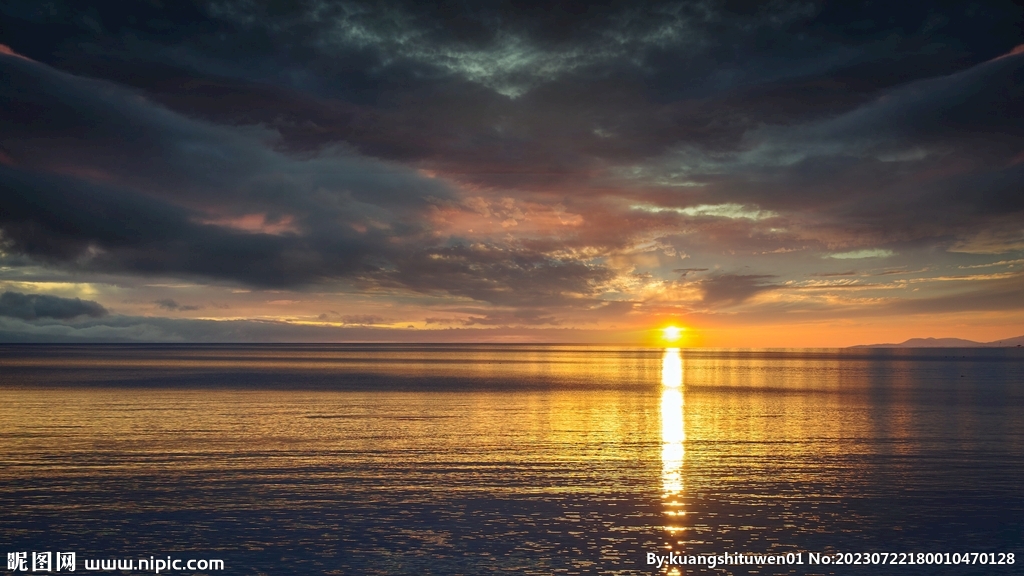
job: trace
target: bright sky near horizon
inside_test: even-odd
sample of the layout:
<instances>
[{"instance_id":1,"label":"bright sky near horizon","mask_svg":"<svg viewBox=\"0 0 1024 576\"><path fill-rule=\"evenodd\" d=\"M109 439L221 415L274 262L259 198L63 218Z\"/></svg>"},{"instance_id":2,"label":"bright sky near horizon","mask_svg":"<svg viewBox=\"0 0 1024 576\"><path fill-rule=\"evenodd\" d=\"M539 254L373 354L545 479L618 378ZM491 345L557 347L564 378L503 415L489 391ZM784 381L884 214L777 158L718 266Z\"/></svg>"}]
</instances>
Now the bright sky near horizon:
<instances>
[{"instance_id":1,"label":"bright sky near horizon","mask_svg":"<svg viewBox=\"0 0 1024 576\"><path fill-rule=\"evenodd\" d=\"M931 336L990 341L1024 334L1024 8L1008 0L969 4L813 2L469 3L456 10L428 3L216 1L141 3L13 1L0 9L0 341L465 341L659 344L678 326L680 346L841 346Z\"/></svg>"}]
</instances>

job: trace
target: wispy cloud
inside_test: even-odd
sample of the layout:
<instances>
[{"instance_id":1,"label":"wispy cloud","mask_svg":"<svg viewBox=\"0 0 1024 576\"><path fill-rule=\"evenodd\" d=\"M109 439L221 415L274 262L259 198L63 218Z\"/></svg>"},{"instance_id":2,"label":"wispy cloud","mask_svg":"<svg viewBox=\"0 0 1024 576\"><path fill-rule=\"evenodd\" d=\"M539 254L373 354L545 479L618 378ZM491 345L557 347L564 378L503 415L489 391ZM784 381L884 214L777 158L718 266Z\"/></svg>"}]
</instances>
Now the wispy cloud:
<instances>
[{"instance_id":1,"label":"wispy cloud","mask_svg":"<svg viewBox=\"0 0 1024 576\"><path fill-rule=\"evenodd\" d=\"M153 302L162 309L175 312L182 311L193 311L200 310L202 306L194 305L182 305L172 299L167 298L158 300Z\"/></svg>"},{"instance_id":2,"label":"wispy cloud","mask_svg":"<svg viewBox=\"0 0 1024 576\"><path fill-rule=\"evenodd\" d=\"M896 254L892 250L886 249L864 249L839 253L832 253L827 255L826 257L836 259L854 259L877 258L888 258Z\"/></svg>"},{"instance_id":3,"label":"wispy cloud","mask_svg":"<svg viewBox=\"0 0 1024 576\"><path fill-rule=\"evenodd\" d=\"M736 219L760 220L777 217L779 213L769 210L765 210L734 203L713 205L701 205L686 207L670 207L647 205L635 205L630 208L634 210L657 213L671 212L687 216L698 217L714 217Z\"/></svg>"}]
</instances>

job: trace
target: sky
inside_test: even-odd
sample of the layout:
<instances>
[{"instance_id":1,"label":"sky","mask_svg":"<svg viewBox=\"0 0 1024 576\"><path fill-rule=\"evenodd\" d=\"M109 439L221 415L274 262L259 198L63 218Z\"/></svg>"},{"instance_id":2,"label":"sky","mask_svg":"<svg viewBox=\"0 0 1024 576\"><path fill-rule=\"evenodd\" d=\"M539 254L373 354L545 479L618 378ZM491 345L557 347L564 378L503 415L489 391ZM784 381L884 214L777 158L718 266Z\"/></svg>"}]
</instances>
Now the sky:
<instances>
[{"instance_id":1,"label":"sky","mask_svg":"<svg viewBox=\"0 0 1024 576\"><path fill-rule=\"evenodd\" d=\"M655 344L663 326L684 327L682 345L740 347L844 346L931 336L990 341L1024 334L1024 8L1012 2L422 2L202 0L112 2L10 0L0 3L0 341L287 342L534 342Z\"/></svg>"}]
</instances>

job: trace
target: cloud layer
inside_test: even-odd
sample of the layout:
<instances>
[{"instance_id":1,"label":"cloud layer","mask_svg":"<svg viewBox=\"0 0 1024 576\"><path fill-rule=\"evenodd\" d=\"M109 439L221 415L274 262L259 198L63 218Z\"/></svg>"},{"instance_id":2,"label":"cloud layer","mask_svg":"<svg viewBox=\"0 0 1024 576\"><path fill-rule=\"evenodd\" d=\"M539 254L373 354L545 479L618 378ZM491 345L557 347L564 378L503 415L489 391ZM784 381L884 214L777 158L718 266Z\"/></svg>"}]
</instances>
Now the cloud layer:
<instances>
[{"instance_id":1,"label":"cloud layer","mask_svg":"<svg viewBox=\"0 0 1024 576\"><path fill-rule=\"evenodd\" d=\"M0 316L15 318L22 320L52 319L57 320L68 320L80 317L90 317L94 318L106 316L108 312L103 306L95 302L37 294L26 294L15 292L4 292L0 297Z\"/></svg>"},{"instance_id":2,"label":"cloud layer","mask_svg":"<svg viewBox=\"0 0 1024 576\"><path fill-rule=\"evenodd\" d=\"M470 3L457 10L413 3L216 1L174 5L8 2L0 10L8 45L0 54L0 283L11 292L89 299L130 316L170 315L177 321L298 322L330 328L373 325L381 330L438 327L636 329L672 319L711 326L733 322L784 323L795 313L838 318L968 312L973 302L1020 287L1020 256L1024 254L1024 11L1012 1L959 6L786 2L744 5L720 2L620 3ZM1006 314L1020 314L1024 305L996 297Z\"/></svg>"}]
</instances>

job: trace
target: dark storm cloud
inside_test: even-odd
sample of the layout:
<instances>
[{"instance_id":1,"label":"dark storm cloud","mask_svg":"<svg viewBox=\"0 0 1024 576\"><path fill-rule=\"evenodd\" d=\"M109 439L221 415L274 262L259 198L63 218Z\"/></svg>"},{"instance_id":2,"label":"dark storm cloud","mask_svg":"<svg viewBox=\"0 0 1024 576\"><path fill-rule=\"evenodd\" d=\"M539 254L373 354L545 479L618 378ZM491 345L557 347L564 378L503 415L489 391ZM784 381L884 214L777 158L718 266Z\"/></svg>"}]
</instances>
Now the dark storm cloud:
<instances>
[{"instance_id":1,"label":"dark storm cloud","mask_svg":"<svg viewBox=\"0 0 1024 576\"><path fill-rule=\"evenodd\" d=\"M1024 181L1023 54L1005 55L1024 40L1021 7L1011 1L976 4L813 2L532 3L276 2L223 0L214 2L5 2L0 7L5 40L21 53L56 68L0 54L0 188L3 255L68 269L202 278L267 287L295 287L342 281L368 291L450 295L525 310L474 314L483 323L559 321L551 309L593 310L602 286L616 277L602 258L624 255L645 242L692 258L693 271L715 265L718 254L814 251L814 256L857 248L995 253L1024 248L1020 181ZM521 217L514 228L435 228L435 210L470 213L465 196L557 206L580 223L538 231ZM706 306L732 306L775 286L755 266L751 273L698 276Z\"/></svg>"},{"instance_id":2,"label":"dark storm cloud","mask_svg":"<svg viewBox=\"0 0 1024 576\"><path fill-rule=\"evenodd\" d=\"M368 269L367 259L383 251L372 244L417 234L422 227L411 218L428 207L421 196L447 196L443 186L408 172L347 156L294 159L266 150L257 140L179 117L114 87L65 76L19 58L0 57L7 81L0 88L5 105L0 116L0 138L10 160L0 167L0 194L4 207L0 220L6 249L55 264L112 271L191 274L263 285L298 285ZM371 222L361 233L352 227Z\"/></svg>"},{"instance_id":3,"label":"dark storm cloud","mask_svg":"<svg viewBox=\"0 0 1024 576\"><path fill-rule=\"evenodd\" d=\"M502 302L542 295L548 300L566 292L585 293L602 272L576 262L556 261L533 251L465 250L455 247L424 250L435 241L422 219L433 205L451 195L443 184L402 169L342 153L296 158L266 149L255 135L216 127L180 117L113 86L67 76L26 60L9 57L1 59L10 80L0 91L7 105L0 119L2 143L11 160L0 167L0 195L5 207L0 223L6 249L54 265L99 271L196 276L266 286L297 286L347 277L420 291L437 291Z\"/></svg>"},{"instance_id":4,"label":"dark storm cloud","mask_svg":"<svg viewBox=\"0 0 1024 576\"><path fill-rule=\"evenodd\" d=\"M792 124L849 111L891 87L918 78L948 74L993 57L1024 40L1019 27L1021 8L1010 2L944 7L925 2L899 4L783 2L745 4L728 2L594 3L581 2L432 4L412 2L367 3L315 1L296 3L218 1L167 5L108 3L78 4L13 2L5 10L19 48L68 69L135 85L174 108L219 122L273 126L291 149L313 149L343 141L370 155L431 164L471 181L504 186L567 186L605 166L654 156L682 143L727 150L740 146L744 132L765 124ZM62 36L38 33L61 25Z\"/></svg>"},{"instance_id":5,"label":"dark storm cloud","mask_svg":"<svg viewBox=\"0 0 1024 576\"><path fill-rule=\"evenodd\" d=\"M576 2L544 3L472 2L458 5L405 2L312 1L291 3L226 1L167 6L97 2L86 5L56 3L43 7L27 2L14 2L4 11L29 29L63 24L65 34L107 50L129 39L150 58L162 47L175 46L177 50L163 50L162 60L238 74L272 74L286 64L306 74L293 74L295 84L362 84L364 89L387 89L391 83L416 81L434 84L438 79L457 78L512 97L540 83L581 71L602 73L612 62L636 68L652 52L681 47L694 49L709 41L712 32L773 26L813 13L814 7L797 3L776 3L766 9L736 12L709 2L632 4L628 3L599 4ZM22 40L30 46L47 43L26 33ZM225 60L246 61L243 70L225 65ZM711 30L707 23L718 19L720 30Z\"/></svg>"},{"instance_id":6,"label":"dark storm cloud","mask_svg":"<svg viewBox=\"0 0 1024 576\"><path fill-rule=\"evenodd\" d=\"M4 316L24 320L34 320L48 318L58 320L68 320L84 316L95 318L105 316L109 313L102 305L92 301L37 294L26 294L8 291L0 295L0 316Z\"/></svg>"},{"instance_id":7,"label":"dark storm cloud","mask_svg":"<svg viewBox=\"0 0 1024 576\"><path fill-rule=\"evenodd\" d=\"M229 205L247 209L297 209L312 213L341 204L360 203L391 210L409 208L415 211L416 199L426 196L443 197L450 195L443 185L406 170L336 150L296 158L273 151L276 134L258 129L237 130L188 119L149 102L130 91L106 83L70 76L21 58L0 56L6 82L0 86L0 95L5 105L0 122L6 162L20 167L55 171L94 180L142 187L146 193L194 203L198 207L210 209ZM316 196L317 189L325 189L331 197Z\"/></svg>"},{"instance_id":8,"label":"dark storm cloud","mask_svg":"<svg viewBox=\"0 0 1024 576\"><path fill-rule=\"evenodd\" d=\"M0 224L6 249L26 254L51 265L111 272L194 275L266 286L293 286L315 281L331 275L340 277L366 267L359 260L370 252L366 245L342 238L323 239L325 245L317 247L297 235L252 234L223 227L193 223L188 210L175 205L128 191L92 184L71 178L30 172L0 165L0 196L5 210L0 216Z\"/></svg>"},{"instance_id":9,"label":"dark storm cloud","mask_svg":"<svg viewBox=\"0 0 1024 576\"><path fill-rule=\"evenodd\" d=\"M929 156L955 154L986 168L1003 168L1018 155L1024 132L1024 50L1017 51L951 75L917 81L883 93L880 97L849 112L823 121L791 127L765 127L747 134L747 146L754 149L748 160L766 166L790 165L805 158L832 157L876 160L897 167L907 167L903 163L925 161Z\"/></svg>"},{"instance_id":10,"label":"dark storm cloud","mask_svg":"<svg viewBox=\"0 0 1024 576\"><path fill-rule=\"evenodd\" d=\"M957 238L965 243L982 231L1006 231L1005 250L1012 250L1024 207L1021 184L1024 180L1024 166L1019 157L1024 148L1024 53L1017 52L949 76L919 81L887 92L871 102L831 119L791 126L768 126L746 133L744 149L726 154L712 155L691 149L668 156L649 177L679 182L696 181L707 184L696 189L695 200L704 197L780 210L799 233L830 245L915 242L939 243L949 247Z\"/></svg>"}]
</instances>

